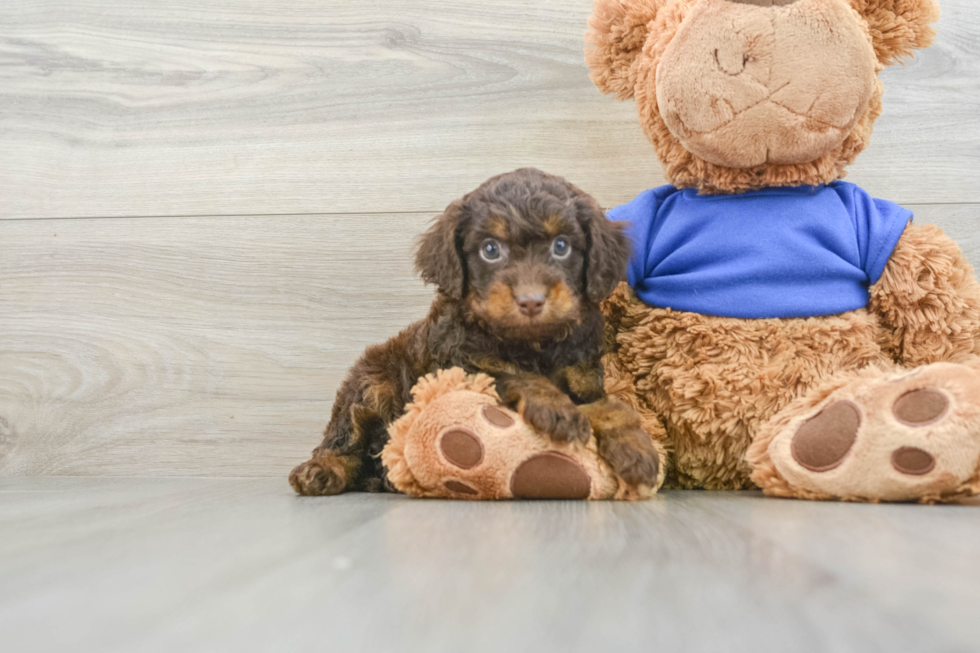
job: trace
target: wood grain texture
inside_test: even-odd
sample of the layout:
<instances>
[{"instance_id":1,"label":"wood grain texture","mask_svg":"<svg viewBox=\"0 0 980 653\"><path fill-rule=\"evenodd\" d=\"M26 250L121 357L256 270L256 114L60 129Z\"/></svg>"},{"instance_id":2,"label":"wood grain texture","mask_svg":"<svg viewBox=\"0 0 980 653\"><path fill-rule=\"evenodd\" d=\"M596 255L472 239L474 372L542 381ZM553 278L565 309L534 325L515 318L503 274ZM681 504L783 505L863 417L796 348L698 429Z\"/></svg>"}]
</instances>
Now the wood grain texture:
<instances>
[{"instance_id":1,"label":"wood grain texture","mask_svg":"<svg viewBox=\"0 0 980 653\"><path fill-rule=\"evenodd\" d=\"M0 221L0 380L1 474L284 475L318 443L335 392L347 369L367 345L384 340L426 313L433 293L414 277L411 267L413 241L429 216L326 216Z\"/></svg>"},{"instance_id":2,"label":"wood grain texture","mask_svg":"<svg viewBox=\"0 0 980 653\"><path fill-rule=\"evenodd\" d=\"M28 220L0 221L0 475L125 475L283 476L317 444L338 386L348 368L367 345L384 340L425 314L433 293L414 276L411 266L413 244L431 216L398 215ZM920 222L938 222L958 238L974 262L980 262L979 205L914 207Z\"/></svg>"},{"instance_id":3,"label":"wood grain texture","mask_svg":"<svg viewBox=\"0 0 980 653\"><path fill-rule=\"evenodd\" d=\"M144 216L433 211L490 175L529 164L566 176L613 206L662 181L660 167L639 128L632 105L601 96L588 79L582 55L583 35L592 0L517 0L485 1L393 0L354 3L343 0L220 0L204 3L187 0L5 0L0 6L0 217ZM946 0L937 44L907 65L886 71L885 111L870 148L857 163L850 178L876 195L904 203L980 202L980 19L974 0Z\"/></svg>"},{"instance_id":4,"label":"wood grain texture","mask_svg":"<svg viewBox=\"0 0 980 653\"><path fill-rule=\"evenodd\" d=\"M0 479L0 623L6 650L39 652L271 651L298 650L466 652L513 651L726 651L734 653L819 652L973 651L980 633L974 610L980 598L980 562L975 554L980 527L972 506L853 505L764 499L755 493L670 492L640 504L558 502L480 503L419 501L395 496L344 495L332 498L298 498L281 479L5 479Z\"/></svg>"}]
</instances>

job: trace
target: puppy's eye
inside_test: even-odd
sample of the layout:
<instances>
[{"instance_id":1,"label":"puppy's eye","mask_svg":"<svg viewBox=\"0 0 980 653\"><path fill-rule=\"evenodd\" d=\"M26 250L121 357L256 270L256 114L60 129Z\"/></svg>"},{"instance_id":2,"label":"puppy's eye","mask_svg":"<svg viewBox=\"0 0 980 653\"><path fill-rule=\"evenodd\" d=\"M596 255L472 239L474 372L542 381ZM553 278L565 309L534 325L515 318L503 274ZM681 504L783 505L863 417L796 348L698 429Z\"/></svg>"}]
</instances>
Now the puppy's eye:
<instances>
[{"instance_id":1,"label":"puppy's eye","mask_svg":"<svg viewBox=\"0 0 980 653\"><path fill-rule=\"evenodd\" d=\"M571 253L572 249L571 245L567 238L563 237L558 237L553 241L551 251L553 256L558 259L564 259Z\"/></svg>"},{"instance_id":2,"label":"puppy's eye","mask_svg":"<svg viewBox=\"0 0 980 653\"><path fill-rule=\"evenodd\" d=\"M504 253L503 248L499 242L492 239L488 239L481 244L480 251L480 255L483 260L490 262L500 260Z\"/></svg>"}]
</instances>

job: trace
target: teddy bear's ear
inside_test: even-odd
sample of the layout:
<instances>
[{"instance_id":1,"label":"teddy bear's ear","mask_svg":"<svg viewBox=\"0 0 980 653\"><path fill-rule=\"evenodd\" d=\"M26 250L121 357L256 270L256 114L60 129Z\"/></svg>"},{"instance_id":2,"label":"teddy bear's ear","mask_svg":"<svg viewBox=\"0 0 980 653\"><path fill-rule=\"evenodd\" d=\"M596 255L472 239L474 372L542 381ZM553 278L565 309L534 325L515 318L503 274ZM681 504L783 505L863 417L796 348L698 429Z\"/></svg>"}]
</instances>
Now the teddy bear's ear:
<instances>
[{"instance_id":1,"label":"teddy bear's ear","mask_svg":"<svg viewBox=\"0 0 980 653\"><path fill-rule=\"evenodd\" d=\"M853 6L868 21L877 57L882 64L891 65L912 54L915 49L927 47L931 44L936 32L931 25L938 20L940 12L939 5L933 0L851 0Z\"/></svg>"},{"instance_id":2,"label":"teddy bear's ear","mask_svg":"<svg viewBox=\"0 0 980 653\"><path fill-rule=\"evenodd\" d=\"M590 28L587 33L586 61L592 72L590 77L601 91L624 100L633 97L634 84L631 73L632 65L641 51L649 33L650 27L658 12L669 0L595 0L594 10L589 22Z\"/></svg>"}]
</instances>

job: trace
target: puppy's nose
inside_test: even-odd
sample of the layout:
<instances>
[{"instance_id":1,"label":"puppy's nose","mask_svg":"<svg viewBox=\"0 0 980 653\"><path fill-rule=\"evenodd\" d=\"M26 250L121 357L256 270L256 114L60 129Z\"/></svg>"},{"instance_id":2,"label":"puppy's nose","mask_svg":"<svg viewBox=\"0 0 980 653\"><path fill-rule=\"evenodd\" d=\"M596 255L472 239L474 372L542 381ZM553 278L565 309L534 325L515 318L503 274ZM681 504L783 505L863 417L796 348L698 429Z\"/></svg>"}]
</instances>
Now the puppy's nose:
<instances>
[{"instance_id":1,"label":"puppy's nose","mask_svg":"<svg viewBox=\"0 0 980 653\"><path fill-rule=\"evenodd\" d=\"M545 295L541 292L534 293L518 294L516 297L516 302L521 313L531 318L535 317L541 313L545 304Z\"/></svg>"}]
</instances>

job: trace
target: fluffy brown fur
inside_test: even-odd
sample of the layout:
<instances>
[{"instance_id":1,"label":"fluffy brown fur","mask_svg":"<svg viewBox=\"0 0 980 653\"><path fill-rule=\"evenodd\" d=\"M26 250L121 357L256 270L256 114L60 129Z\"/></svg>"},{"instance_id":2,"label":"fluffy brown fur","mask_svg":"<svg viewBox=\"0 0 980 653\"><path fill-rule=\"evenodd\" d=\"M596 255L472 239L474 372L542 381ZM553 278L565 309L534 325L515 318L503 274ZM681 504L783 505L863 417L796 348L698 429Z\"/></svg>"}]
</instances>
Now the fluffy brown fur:
<instances>
[{"instance_id":1,"label":"fluffy brown fur","mask_svg":"<svg viewBox=\"0 0 980 653\"><path fill-rule=\"evenodd\" d=\"M602 458L628 483L656 487L659 456L650 436L642 430L640 418L625 405L604 395L601 359L603 352L603 318L599 305L624 275L630 244L618 225L608 221L594 199L564 180L532 169L523 169L491 179L460 200L452 203L422 238L415 263L424 281L438 285L438 294L427 317L385 343L371 347L354 366L338 392L322 444L313 451L312 458L292 471L289 482L298 493L313 495L335 494L349 489L390 490L379 456L388 439L388 426L403 414L412 387L425 375L453 367L494 377L500 398L538 432L557 440L587 440L594 431ZM559 237L569 246L568 253L555 249Z\"/></svg>"},{"instance_id":2,"label":"fluffy brown fur","mask_svg":"<svg viewBox=\"0 0 980 653\"><path fill-rule=\"evenodd\" d=\"M864 310L829 318L742 320L648 307L631 293L621 292L611 296L607 310L622 312L614 364L606 367L610 385L621 381L620 374L629 373L638 394L664 422L664 448L672 451L665 487L728 489L752 487L750 468L743 456L761 426L791 401L839 370L856 370L881 359L875 317Z\"/></svg>"},{"instance_id":3,"label":"fluffy brown fur","mask_svg":"<svg viewBox=\"0 0 980 653\"><path fill-rule=\"evenodd\" d=\"M880 281L873 287L871 308L823 318L747 320L717 317L650 307L640 302L624 283L604 304L611 325L616 328L614 351L607 356L606 385L621 398L633 394L636 406L646 406L663 420L664 429L644 423L669 456L665 487L720 489L740 489L760 484L773 494L821 499L828 496L796 491L778 475L764 454L766 445L796 413L783 413L777 421L769 422L795 401L799 412L813 408L844 383L861 378L878 378L882 373L942 361L964 362L980 367L975 355L980 354L980 285L958 247L937 226L908 226ZM949 495L929 497L930 501L954 499L967 490L961 489ZM745 455L760 433L766 436L754 446L754 457Z\"/></svg>"},{"instance_id":4,"label":"fluffy brown fur","mask_svg":"<svg viewBox=\"0 0 980 653\"><path fill-rule=\"evenodd\" d=\"M849 0L850 4L863 16L868 23L877 57L883 65L890 65L909 57L915 49L928 47L932 43L936 33L932 24L939 20L940 12L939 4L931 0Z\"/></svg>"},{"instance_id":5,"label":"fluffy brown fur","mask_svg":"<svg viewBox=\"0 0 980 653\"><path fill-rule=\"evenodd\" d=\"M871 310L879 316L879 344L891 359L907 368L941 361L961 362L980 352L980 290L972 267L957 244L949 238L936 225L911 225L907 229L895 250L881 279L871 290Z\"/></svg>"}]
</instances>

